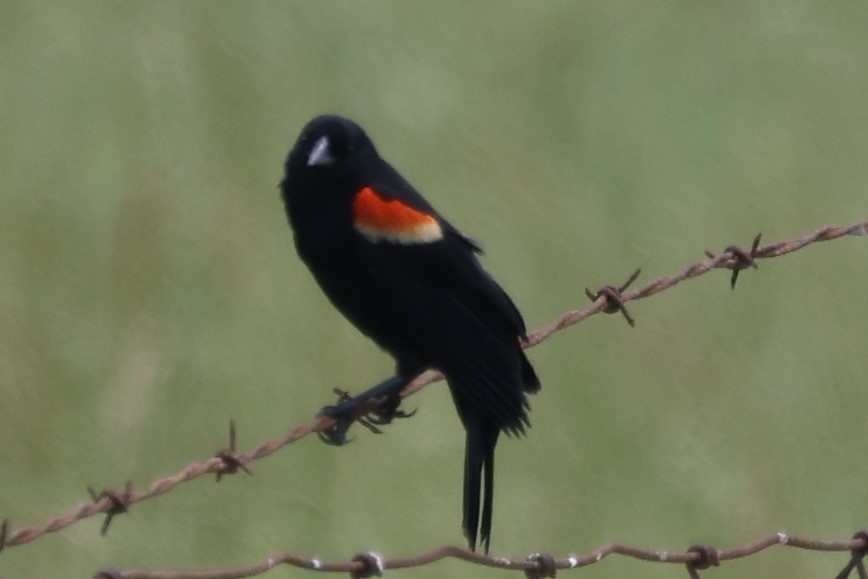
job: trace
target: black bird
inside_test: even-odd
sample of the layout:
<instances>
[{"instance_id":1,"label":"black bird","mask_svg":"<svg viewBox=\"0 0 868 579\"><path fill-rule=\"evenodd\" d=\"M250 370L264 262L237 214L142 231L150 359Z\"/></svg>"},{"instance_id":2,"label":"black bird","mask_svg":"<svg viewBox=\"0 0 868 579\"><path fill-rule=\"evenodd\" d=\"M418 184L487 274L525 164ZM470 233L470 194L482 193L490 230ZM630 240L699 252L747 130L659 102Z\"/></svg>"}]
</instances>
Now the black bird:
<instances>
[{"instance_id":1,"label":"black bird","mask_svg":"<svg viewBox=\"0 0 868 579\"><path fill-rule=\"evenodd\" d=\"M459 417L466 430L463 515L463 529L471 549L475 549L478 535L485 551L489 551L493 500L494 451L500 431L520 436L528 426L526 394L540 390L539 380L519 345L526 332L522 317L510 298L480 265L475 255L482 250L443 218L391 165L381 158L370 139L358 125L344 117L318 116L306 124L287 158L281 190L298 253L330 300L357 328L396 358L396 375L354 400L359 404L372 395L388 395L392 409L397 408L400 390L420 372L433 367L445 374ZM327 408L327 413L349 415L347 404Z\"/></svg>"}]
</instances>

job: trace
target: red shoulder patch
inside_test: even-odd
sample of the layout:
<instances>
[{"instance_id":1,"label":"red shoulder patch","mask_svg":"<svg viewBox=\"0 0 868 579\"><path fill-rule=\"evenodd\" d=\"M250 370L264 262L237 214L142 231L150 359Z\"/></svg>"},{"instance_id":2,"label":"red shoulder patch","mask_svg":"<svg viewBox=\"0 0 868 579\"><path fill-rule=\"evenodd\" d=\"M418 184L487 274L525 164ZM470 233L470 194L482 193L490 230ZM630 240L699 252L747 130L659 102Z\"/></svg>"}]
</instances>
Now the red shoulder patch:
<instances>
[{"instance_id":1,"label":"red shoulder patch","mask_svg":"<svg viewBox=\"0 0 868 579\"><path fill-rule=\"evenodd\" d=\"M383 199L373 188L364 187L356 193L352 209L355 229L373 242L382 240L405 244L429 243L443 238L442 230L436 218L396 200Z\"/></svg>"}]
</instances>

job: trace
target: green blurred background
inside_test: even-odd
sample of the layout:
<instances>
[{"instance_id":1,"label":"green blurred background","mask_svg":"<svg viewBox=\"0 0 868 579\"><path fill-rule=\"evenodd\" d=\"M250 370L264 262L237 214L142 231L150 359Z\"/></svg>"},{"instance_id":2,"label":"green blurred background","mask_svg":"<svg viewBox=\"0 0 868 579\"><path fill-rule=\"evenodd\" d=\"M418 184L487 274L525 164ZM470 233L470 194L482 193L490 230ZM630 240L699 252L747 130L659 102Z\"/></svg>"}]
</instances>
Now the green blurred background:
<instances>
[{"instance_id":1,"label":"green blurred background","mask_svg":"<svg viewBox=\"0 0 868 579\"><path fill-rule=\"evenodd\" d=\"M141 487L225 446L228 420L237 419L242 450L310 418L338 386L359 390L388 375L392 362L333 311L295 255L277 191L284 157L304 122L319 112L340 112L362 123L387 158L452 221L487 247L485 266L507 287L533 329L586 302L582 288L620 282L638 265L646 281L762 232L769 242L868 218L868 10L864 2L729 1L725 2L393 2L4 2L0 7L0 512L16 528L40 523L86 500L85 487ZM851 237L763 263L731 292L727 272L717 272L632 307L637 327L601 316L562 333L530 353L545 386L533 403L533 428L527 439L500 444L493 554L517 557L541 550L562 556L613 541L678 550L700 541L726 548L778 530L840 540L868 524L865 401L868 240ZM339 560L368 549L392 558L463 541L459 531L463 433L442 383L409 400L420 412L376 437L359 428L353 445L333 450L310 437L253 466L256 476L198 480L135 507L100 538L98 517L0 554L0 576L11 578L89 576L101 568L198 569L249 564L281 550ZM713 571L715 577L832 577L847 557L776 549ZM581 572L582 577L680 577L680 568L614 558ZM445 561L401 577L493 577L504 573ZM284 568L268 577L307 575Z\"/></svg>"}]
</instances>

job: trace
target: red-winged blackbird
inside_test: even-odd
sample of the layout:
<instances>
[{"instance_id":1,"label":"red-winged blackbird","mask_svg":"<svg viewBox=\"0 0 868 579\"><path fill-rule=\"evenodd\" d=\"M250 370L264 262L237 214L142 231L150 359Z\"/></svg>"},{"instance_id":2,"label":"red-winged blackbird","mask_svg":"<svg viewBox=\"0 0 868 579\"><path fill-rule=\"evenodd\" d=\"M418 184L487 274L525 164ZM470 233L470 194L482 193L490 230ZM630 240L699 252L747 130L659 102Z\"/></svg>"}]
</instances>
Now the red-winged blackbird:
<instances>
[{"instance_id":1,"label":"red-winged blackbird","mask_svg":"<svg viewBox=\"0 0 868 579\"><path fill-rule=\"evenodd\" d=\"M396 409L400 389L427 368L439 369L445 376L466 434L463 530L473 550L479 534L486 553L489 549L493 498L494 450L500 430L520 436L528 425L526 393L539 391L539 380L519 345L526 329L520 313L501 287L483 270L474 254L481 249L444 219L391 165L381 158L365 132L352 121L338 116L320 116L307 123L287 158L281 189L298 252L329 299L357 328L396 358L396 376L360 397L387 394ZM348 411L344 404L326 411L333 414Z\"/></svg>"}]
</instances>

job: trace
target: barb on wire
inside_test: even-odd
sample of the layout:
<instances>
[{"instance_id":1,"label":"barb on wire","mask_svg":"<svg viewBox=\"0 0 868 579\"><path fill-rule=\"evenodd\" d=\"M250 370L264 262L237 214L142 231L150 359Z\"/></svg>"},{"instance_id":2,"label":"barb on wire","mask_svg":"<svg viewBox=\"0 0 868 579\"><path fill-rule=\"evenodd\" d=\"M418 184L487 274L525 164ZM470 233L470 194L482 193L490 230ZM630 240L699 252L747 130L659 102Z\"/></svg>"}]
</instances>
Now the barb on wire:
<instances>
[{"instance_id":1,"label":"barb on wire","mask_svg":"<svg viewBox=\"0 0 868 579\"><path fill-rule=\"evenodd\" d=\"M8 519L3 519L2 523L0 523L0 553L3 550L6 544L7 535L8 527Z\"/></svg>"},{"instance_id":2,"label":"barb on wire","mask_svg":"<svg viewBox=\"0 0 868 579\"><path fill-rule=\"evenodd\" d=\"M863 559L868 555L868 531L863 530L858 532L853 535L854 542L858 540L862 540L862 545L851 549L852 554L851 559L841 572L836 577L836 579L847 579L854 568L857 570L860 579L868 579L868 573L865 568Z\"/></svg>"},{"instance_id":3,"label":"barb on wire","mask_svg":"<svg viewBox=\"0 0 868 579\"><path fill-rule=\"evenodd\" d=\"M384 559L373 553L358 554L349 561L327 562L290 553L282 553L269 557L264 562L244 567L195 572L130 570L126 571L102 571L95 576L110 579L239 579L264 573L279 565L288 565L312 571L350 573L353 578L364 578L382 575L385 570L421 567L444 559L451 558L482 566L524 572L529 579L555 577L556 571L591 566L611 555L619 555L650 562L685 564L692 579L700 578L698 571L719 565L724 561L749 557L773 546L780 545L806 550L837 552L852 551L854 560L860 552L859 563L868 546L868 535L863 530L846 541L828 541L799 537L779 532L731 549L719 550L707 545L693 545L684 552L646 549L619 543L606 544L587 554L556 558L547 554L535 553L524 559L511 559L487 556L454 546L446 546L411 557ZM845 579L857 564L852 562L836 579Z\"/></svg>"},{"instance_id":4,"label":"barb on wire","mask_svg":"<svg viewBox=\"0 0 868 579\"><path fill-rule=\"evenodd\" d=\"M641 272L641 268L635 271L628 279L625 283L618 287L610 285L605 286L595 293L586 288L585 291L586 296L593 302L601 298L605 298L605 305L602 311L609 314L619 312L621 312L625 319L631 327L635 326L635 320L629 313L626 308L622 295L626 290L639 276Z\"/></svg>"},{"instance_id":5,"label":"barb on wire","mask_svg":"<svg viewBox=\"0 0 868 579\"><path fill-rule=\"evenodd\" d=\"M115 516L120 514L124 514L128 512L129 499L132 492L132 481L127 481L125 485L125 489L123 493L118 493L112 490L105 490L98 494L90 486L87 489L94 503L99 503L105 498L110 506L105 511L106 517L101 528L101 535L105 536L112 521Z\"/></svg>"},{"instance_id":6,"label":"barb on wire","mask_svg":"<svg viewBox=\"0 0 868 579\"><path fill-rule=\"evenodd\" d=\"M208 474L230 474L240 469L250 473L248 466L250 462L263 458L310 434L327 431L336 426L336 418L319 414L313 421L295 426L282 436L261 443L247 453L237 453L233 447L206 460L190 463L179 472L153 482L147 488L137 491L128 486L123 494L112 491L105 491L70 512L50 519L41 525L6 531L3 545L7 548L28 543L48 533L59 531L79 521L101 513L111 516L123 512L132 505L170 491L180 484ZM541 343L555 333L602 312L622 312L630 323L633 319L624 308L625 302L649 297L689 279L699 276L717 268L731 269L735 272L754 265L755 259L766 259L791 253L815 242L832 240L848 235L868 235L868 220L844 227L826 226L800 238L759 246L759 235L755 238L752 250L747 252L732 245L719 255L707 254L708 259L689 265L676 275L659 277L634 290L625 291L628 285L638 276L638 272L625 284L619 288L610 286L592 295L593 303L585 308L564 313L551 323L529 334L522 346L529 348ZM405 387L401 394L402 399L443 378L438 372L430 370L419 375ZM368 408L375 409L378 402L373 400Z\"/></svg>"},{"instance_id":7,"label":"barb on wire","mask_svg":"<svg viewBox=\"0 0 868 579\"><path fill-rule=\"evenodd\" d=\"M733 257L734 261L731 267L732 271L731 280L731 289L735 289L736 284L740 271L749 268L758 269L755 259L756 258L760 240L762 235L760 232L754 239L750 253L737 246L730 246L725 249L723 253L728 253ZM707 251L704 253L713 260L716 256L713 252Z\"/></svg>"},{"instance_id":8,"label":"barb on wire","mask_svg":"<svg viewBox=\"0 0 868 579\"><path fill-rule=\"evenodd\" d=\"M220 458L223 462L222 468L216 472L216 482L219 483L224 475L234 474L240 469L249 476L253 476L253 472L239 457L237 453L236 438L236 428L235 421L231 419L229 433L230 441L229 448L220 451L215 454L215 458Z\"/></svg>"}]
</instances>

